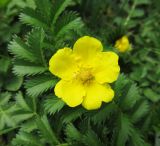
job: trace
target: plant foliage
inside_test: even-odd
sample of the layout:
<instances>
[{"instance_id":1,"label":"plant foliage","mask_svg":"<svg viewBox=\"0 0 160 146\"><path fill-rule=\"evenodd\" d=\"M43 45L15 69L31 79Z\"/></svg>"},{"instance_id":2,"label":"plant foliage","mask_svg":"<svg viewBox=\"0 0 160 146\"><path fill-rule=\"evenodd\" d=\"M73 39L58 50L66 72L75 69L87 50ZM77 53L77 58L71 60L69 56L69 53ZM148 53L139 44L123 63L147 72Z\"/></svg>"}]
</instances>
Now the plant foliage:
<instances>
[{"instance_id":1,"label":"plant foliage","mask_svg":"<svg viewBox=\"0 0 160 146\"><path fill-rule=\"evenodd\" d=\"M159 44L160 30L159 1L153 0L135 0L131 1L123 0L119 1L99 0L35 0L0 0L0 16L1 20L0 27L0 145L5 146L103 146L159 146L160 141L159 137L160 133L160 109L159 111L160 103L160 82L159 78L160 74L159 64L160 58ZM54 86L58 81L57 77L52 75L48 69L48 63L50 58L57 50L67 46L72 47L74 41L82 35L91 35L98 38L103 42L105 51L111 50L117 52L119 56L119 62L121 69L121 73L118 79L112 86L115 92L115 96L112 102L108 103L104 103L100 109L91 111L86 110L80 106L73 108L68 107L62 100L54 95ZM132 50L125 53L119 53L114 46L116 40L124 35L128 35L132 44Z\"/></svg>"}]
</instances>

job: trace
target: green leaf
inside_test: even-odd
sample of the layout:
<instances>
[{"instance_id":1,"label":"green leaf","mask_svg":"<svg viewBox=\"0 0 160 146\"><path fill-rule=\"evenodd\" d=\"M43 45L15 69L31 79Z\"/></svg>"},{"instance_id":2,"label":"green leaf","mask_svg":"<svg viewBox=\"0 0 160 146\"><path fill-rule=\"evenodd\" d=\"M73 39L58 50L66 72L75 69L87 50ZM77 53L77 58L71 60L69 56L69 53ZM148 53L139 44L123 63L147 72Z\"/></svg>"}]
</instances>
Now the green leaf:
<instances>
[{"instance_id":1,"label":"green leaf","mask_svg":"<svg viewBox=\"0 0 160 146\"><path fill-rule=\"evenodd\" d=\"M15 98L18 105L25 111L31 111L31 109L27 103L26 102L21 92L19 92L17 93Z\"/></svg>"},{"instance_id":2,"label":"green leaf","mask_svg":"<svg viewBox=\"0 0 160 146\"><path fill-rule=\"evenodd\" d=\"M9 133L9 132L14 130L20 127L18 126L14 126L16 127L6 128L4 130L0 130L0 135L3 135Z\"/></svg>"},{"instance_id":3,"label":"green leaf","mask_svg":"<svg viewBox=\"0 0 160 146\"><path fill-rule=\"evenodd\" d=\"M160 142L160 128L156 127L156 131L155 140L155 146L159 146Z\"/></svg>"},{"instance_id":4,"label":"green leaf","mask_svg":"<svg viewBox=\"0 0 160 146\"><path fill-rule=\"evenodd\" d=\"M34 55L34 53L33 55L30 51L30 49L20 38L16 37L15 38L9 45L9 50L11 53L12 54L17 58L19 59L23 59L31 62L37 62L37 60Z\"/></svg>"},{"instance_id":5,"label":"green leaf","mask_svg":"<svg viewBox=\"0 0 160 146\"><path fill-rule=\"evenodd\" d=\"M121 146L119 145L124 146L125 146L128 139L129 139L129 135L131 135L131 131L133 130L133 126L129 118L125 115L124 115L121 113L119 121L118 125L119 123L118 135L116 143L116 146Z\"/></svg>"},{"instance_id":6,"label":"green leaf","mask_svg":"<svg viewBox=\"0 0 160 146\"><path fill-rule=\"evenodd\" d=\"M135 9L132 14L132 17L140 17L144 16L145 12L144 14L144 10L140 9Z\"/></svg>"},{"instance_id":7,"label":"green leaf","mask_svg":"<svg viewBox=\"0 0 160 146\"><path fill-rule=\"evenodd\" d=\"M115 94L116 94L115 97L117 97L117 98L122 95L122 93L124 89L124 88L129 81L127 81L129 80L125 78L127 77L123 74L120 74L117 81L116 81L114 86Z\"/></svg>"},{"instance_id":8,"label":"green leaf","mask_svg":"<svg viewBox=\"0 0 160 146\"><path fill-rule=\"evenodd\" d=\"M55 25L56 38L58 39L59 38L63 38L65 34L68 34L69 32L75 30L73 31L78 31L79 29L83 27L83 23L80 17L79 18L75 12L65 12L61 17L59 21L57 21L57 23Z\"/></svg>"},{"instance_id":9,"label":"green leaf","mask_svg":"<svg viewBox=\"0 0 160 146\"><path fill-rule=\"evenodd\" d=\"M144 140L144 139L140 132L135 128L133 130L132 128L131 137L131 141L133 144L133 146L149 146Z\"/></svg>"},{"instance_id":10,"label":"green leaf","mask_svg":"<svg viewBox=\"0 0 160 146\"><path fill-rule=\"evenodd\" d=\"M6 127L15 127L17 123L16 122L12 117L14 114L16 112L20 109L18 108L17 107L17 106L13 104L9 104L1 106L0 107L0 130L4 129Z\"/></svg>"},{"instance_id":11,"label":"green leaf","mask_svg":"<svg viewBox=\"0 0 160 146\"><path fill-rule=\"evenodd\" d=\"M7 78L4 84L4 88L9 91L17 91L21 86L23 82L23 77L21 76L16 76L12 74L14 73L10 73Z\"/></svg>"},{"instance_id":12,"label":"green leaf","mask_svg":"<svg viewBox=\"0 0 160 146\"><path fill-rule=\"evenodd\" d=\"M35 130L37 130L37 126L35 120L35 118L33 118L28 120L22 124L20 130L23 131L30 133Z\"/></svg>"},{"instance_id":13,"label":"green leaf","mask_svg":"<svg viewBox=\"0 0 160 146\"><path fill-rule=\"evenodd\" d=\"M136 67L135 69L134 67L134 71L130 74L130 77L134 80L138 81L143 78L147 75L147 69L146 68Z\"/></svg>"},{"instance_id":14,"label":"green leaf","mask_svg":"<svg viewBox=\"0 0 160 146\"><path fill-rule=\"evenodd\" d=\"M49 74L45 75L40 75L33 78L29 80L25 83L25 87L27 91L27 94L34 97L35 95L35 97L41 94L54 87L57 82L57 80L55 80L55 78Z\"/></svg>"},{"instance_id":15,"label":"green leaf","mask_svg":"<svg viewBox=\"0 0 160 146\"><path fill-rule=\"evenodd\" d=\"M10 0L1 0L0 3L0 8L6 6L9 1Z\"/></svg>"},{"instance_id":16,"label":"green leaf","mask_svg":"<svg viewBox=\"0 0 160 146\"><path fill-rule=\"evenodd\" d=\"M128 109L132 108L135 104L140 98L138 87L134 84L132 84L128 85L128 87L130 89L126 90L126 91L125 95L126 94L124 98L124 102L123 100L122 105L124 109Z\"/></svg>"},{"instance_id":17,"label":"green leaf","mask_svg":"<svg viewBox=\"0 0 160 146\"><path fill-rule=\"evenodd\" d=\"M51 4L50 0L35 0L36 4L36 8L38 12L41 16L45 17L45 19L48 23L46 24L50 23L51 19L51 12L53 8L52 7L52 2Z\"/></svg>"},{"instance_id":18,"label":"green leaf","mask_svg":"<svg viewBox=\"0 0 160 146\"><path fill-rule=\"evenodd\" d=\"M134 112L131 117L132 118L132 122L135 123L141 119L144 117L142 116L144 116L148 113L149 109L149 105L147 101L143 101Z\"/></svg>"},{"instance_id":19,"label":"green leaf","mask_svg":"<svg viewBox=\"0 0 160 146\"><path fill-rule=\"evenodd\" d=\"M79 117L84 113L87 112L83 109L85 108L81 108L79 107L75 109L71 109L64 112L61 118L62 123L68 123L73 121Z\"/></svg>"},{"instance_id":20,"label":"green leaf","mask_svg":"<svg viewBox=\"0 0 160 146\"><path fill-rule=\"evenodd\" d=\"M52 129L51 130L50 124L46 116L45 115L42 117L37 116L36 122L39 130L41 131L41 133L45 138L47 142L48 144L48 142L52 145L58 144L59 142L55 134Z\"/></svg>"},{"instance_id":21,"label":"green leaf","mask_svg":"<svg viewBox=\"0 0 160 146\"><path fill-rule=\"evenodd\" d=\"M53 115L57 112L58 112L63 108L65 104L61 99L56 97L52 95L47 99L45 100L44 107L45 111L51 115Z\"/></svg>"},{"instance_id":22,"label":"green leaf","mask_svg":"<svg viewBox=\"0 0 160 146\"><path fill-rule=\"evenodd\" d=\"M12 116L15 112L19 110L19 108L16 108L18 107L14 104L9 103L9 101L11 98L11 94L8 92L4 92L6 93L1 93L0 96L0 130L4 129L6 127L15 127L16 125L16 123L12 117Z\"/></svg>"},{"instance_id":23,"label":"green leaf","mask_svg":"<svg viewBox=\"0 0 160 146\"><path fill-rule=\"evenodd\" d=\"M141 5L146 4L150 4L151 1L149 0L140 0L136 1L137 6L138 5L140 5L143 4Z\"/></svg>"},{"instance_id":24,"label":"green leaf","mask_svg":"<svg viewBox=\"0 0 160 146\"><path fill-rule=\"evenodd\" d=\"M7 92L3 92L5 93L1 93L0 96L0 106L7 104L11 97L11 93Z\"/></svg>"},{"instance_id":25,"label":"green leaf","mask_svg":"<svg viewBox=\"0 0 160 146\"><path fill-rule=\"evenodd\" d=\"M17 102L10 102L9 99L11 98L11 94L7 92L5 93L0 94L0 130L5 130L7 128L12 128L17 127L18 124L21 124L19 123L25 120L27 120L35 115L33 114L35 113L31 112L31 111L24 102L23 98L22 100L22 96L19 92L15 97ZM22 107L23 105L23 109Z\"/></svg>"},{"instance_id":26,"label":"green leaf","mask_svg":"<svg viewBox=\"0 0 160 146\"><path fill-rule=\"evenodd\" d=\"M65 133L68 139L71 140L76 141L80 141L81 143L83 135L75 128L73 124L69 123L70 124L67 124L65 131Z\"/></svg>"},{"instance_id":27,"label":"green leaf","mask_svg":"<svg viewBox=\"0 0 160 146\"><path fill-rule=\"evenodd\" d=\"M23 121L28 120L35 116L35 114L31 112L26 113L24 112L20 112L22 113L18 113L12 116L12 120L13 120L17 123L19 123Z\"/></svg>"},{"instance_id":28,"label":"green leaf","mask_svg":"<svg viewBox=\"0 0 160 146\"><path fill-rule=\"evenodd\" d=\"M4 77L0 74L0 89L3 85L4 81Z\"/></svg>"},{"instance_id":29,"label":"green leaf","mask_svg":"<svg viewBox=\"0 0 160 146\"><path fill-rule=\"evenodd\" d=\"M83 143L87 146L104 146L104 145L100 140L96 133L91 129L89 129L88 131L87 129L87 132L84 136L82 142L83 140Z\"/></svg>"},{"instance_id":30,"label":"green leaf","mask_svg":"<svg viewBox=\"0 0 160 146\"><path fill-rule=\"evenodd\" d=\"M36 28L32 30L32 32L28 35L27 39L27 43L24 43L20 38L16 37L11 43L9 46L9 49L12 54L14 54L14 55L16 59L14 63L13 71L16 75L21 76L28 75L32 75L39 74L47 70L48 70L44 55L43 51L43 47L42 43L45 35L43 30L41 29Z\"/></svg>"},{"instance_id":31,"label":"green leaf","mask_svg":"<svg viewBox=\"0 0 160 146\"><path fill-rule=\"evenodd\" d=\"M40 138L30 133L25 132L21 131L15 136L17 137L13 139L12 144L14 146L44 146L42 143L39 139Z\"/></svg>"},{"instance_id":32,"label":"green leaf","mask_svg":"<svg viewBox=\"0 0 160 146\"><path fill-rule=\"evenodd\" d=\"M95 124L100 124L104 122L105 122L105 119L106 121L108 117L109 118L114 111L115 113L116 108L117 108L115 104L113 103L109 103L111 104L107 104L99 110L94 112L93 116L91 118Z\"/></svg>"},{"instance_id":33,"label":"green leaf","mask_svg":"<svg viewBox=\"0 0 160 146\"><path fill-rule=\"evenodd\" d=\"M11 64L11 62L10 58L9 58L5 56L0 56L0 67L1 65L0 69L0 73L6 74L9 69L9 68Z\"/></svg>"},{"instance_id":34,"label":"green leaf","mask_svg":"<svg viewBox=\"0 0 160 146\"><path fill-rule=\"evenodd\" d=\"M147 98L153 102L158 102L160 99L159 95L151 89L149 88L148 88L144 90L144 94Z\"/></svg>"},{"instance_id":35,"label":"green leaf","mask_svg":"<svg viewBox=\"0 0 160 146\"><path fill-rule=\"evenodd\" d=\"M24 12L20 14L20 19L22 23L27 24L29 25L43 28L48 29L48 27L47 22L46 22L44 17L39 13L33 9L29 8L26 8L22 11Z\"/></svg>"},{"instance_id":36,"label":"green leaf","mask_svg":"<svg viewBox=\"0 0 160 146\"><path fill-rule=\"evenodd\" d=\"M31 51L33 55L34 54L35 59L36 57L37 62L41 64L46 65L46 63L44 58L43 47L42 49L43 45L42 45L45 35L45 34L43 30L38 28L34 28L29 34L27 37L27 41L30 48L30 53Z\"/></svg>"},{"instance_id":37,"label":"green leaf","mask_svg":"<svg viewBox=\"0 0 160 146\"><path fill-rule=\"evenodd\" d=\"M31 75L34 75L44 73L47 69L46 68L42 66L27 65L23 64L25 65L14 65L13 69L13 73L19 76L29 75L27 76Z\"/></svg>"},{"instance_id":38,"label":"green leaf","mask_svg":"<svg viewBox=\"0 0 160 146\"><path fill-rule=\"evenodd\" d=\"M56 0L54 4L53 11L52 9L54 16L53 17L52 24L55 24L57 20L60 15L66 8L68 6L72 4L72 0Z\"/></svg>"}]
</instances>

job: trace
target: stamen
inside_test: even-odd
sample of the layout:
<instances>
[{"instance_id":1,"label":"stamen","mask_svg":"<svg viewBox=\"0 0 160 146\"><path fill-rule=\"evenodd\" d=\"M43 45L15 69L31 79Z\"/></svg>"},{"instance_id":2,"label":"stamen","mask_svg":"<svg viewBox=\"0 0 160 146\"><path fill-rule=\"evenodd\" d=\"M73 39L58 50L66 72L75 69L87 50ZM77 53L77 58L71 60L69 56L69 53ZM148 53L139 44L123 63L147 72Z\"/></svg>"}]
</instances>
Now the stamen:
<instances>
[{"instance_id":1,"label":"stamen","mask_svg":"<svg viewBox=\"0 0 160 146\"><path fill-rule=\"evenodd\" d=\"M82 84L89 84L93 81L94 77L91 71L91 69L87 68L81 68L77 73L75 76L76 78L82 82Z\"/></svg>"}]
</instances>

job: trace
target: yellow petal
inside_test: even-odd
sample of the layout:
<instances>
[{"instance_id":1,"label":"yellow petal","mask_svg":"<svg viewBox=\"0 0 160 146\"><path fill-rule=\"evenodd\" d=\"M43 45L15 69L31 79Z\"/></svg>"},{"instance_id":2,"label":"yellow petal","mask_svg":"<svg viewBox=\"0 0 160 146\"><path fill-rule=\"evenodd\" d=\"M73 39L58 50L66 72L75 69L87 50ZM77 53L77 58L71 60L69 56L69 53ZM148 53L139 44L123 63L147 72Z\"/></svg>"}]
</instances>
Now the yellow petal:
<instances>
[{"instance_id":1,"label":"yellow petal","mask_svg":"<svg viewBox=\"0 0 160 146\"><path fill-rule=\"evenodd\" d=\"M102 100L107 103L111 101L112 101L112 100L114 96L114 92L110 86L108 83L107 85L103 85L103 89L102 94L106 96L103 96Z\"/></svg>"},{"instance_id":2,"label":"yellow petal","mask_svg":"<svg viewBox=\"0 0 160 146\"><path fill-rule=\"evenodd\" d=\"M98 82L102 84L103 83L111 83L115 81L116 80L117 80L120 70L120 68L118 64L118 55L116 53L112 52L102 52L99 57L95 63L94 70L94 74L95 78Z\"/></svg>"},{"instance_id":3,"label":"yellow petal","mask_svg":"<svg viewBox=\"0 0 160 146\"><path fill-rule=\"evenodd\" d=\"M55 95L62 99L68 106L73 107L77 106L81 104L83 100L83 98L85 95L85 91L83 86L76 80L64 81L66 80L62 80L58 82L55 87L54 92L55 90Z\"/></svg>"},{"instance_id":4,"label":"yellow petal","mask_svg":"<svg viewBox=\"0 0 160 146\"><path fill-rule=\"evenodd\" d=\"M125 52L130 49L130 45L129 40L127 36L123 36L123 37L116 41L115 45L115 49L116 48L120 51L118 52L123 52L121 53Z\"/></svg>"},{"instance_id":5,"label":"yellow petal","mask_svg":"<svg viewBox=\"0 0 160 146\"><path fill-rule=\"evenodd\" d=\"M100 108L100 107L102 103L102 101L107 102L112 101L114 94L113 90L111 89L109 85L102 85L96 82L93 82L93 83L86 87L86 96L85 96L82 104L84 108L88 109L89 110L97 109Z\"/></svg>"},{"instance_id":6,"label":"yellow petal","mask_svg":"<svg viewBox=\"0 0 160 146\"><path fill-rule=\"evenodd\" d=\"M75 54L81 58L79 59L83 62L88 63L88 61L92 61L95 55L96 57L97 53L101 52L103 49L103 47L101 43L98 39L91 37L87 36L83 36L85 37L82 37L76 41L76 43L74 45L73 50L74 54Z\"/></svg>"},{"instance_id":7,"label":"yellow petal","mask_svg":"<svg viewBox=\"0 0 160 146\"><path fill-rule=\"evenodd\" d=\"M77 69L77 67L75 61L74 56L71 49L69 48L62 48L64 49L59 49L51 58L49 62L49 69L51 73L63 79L70 80L68 79L72 78L74 74Z\"/></svg>"}]
</instances>

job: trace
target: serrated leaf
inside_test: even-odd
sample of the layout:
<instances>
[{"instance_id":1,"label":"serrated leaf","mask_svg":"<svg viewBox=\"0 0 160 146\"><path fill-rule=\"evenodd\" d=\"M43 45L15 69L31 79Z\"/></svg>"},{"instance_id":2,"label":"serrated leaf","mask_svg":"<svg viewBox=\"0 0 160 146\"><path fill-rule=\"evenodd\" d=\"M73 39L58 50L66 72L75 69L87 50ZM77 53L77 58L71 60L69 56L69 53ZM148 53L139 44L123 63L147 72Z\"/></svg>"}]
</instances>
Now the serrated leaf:
<instances>
[{"instance_id":1,"label":"serrated leaf","mask_svg":"<svg viewBox=\"0 0 160 146\"><path fill-rule=\"evenodd\" d=\"M93 130L89 129L85 135L84 134L83 140L82 140L85 145L88 146L104 146L104 145L100 140L97 135Z\"/></svg>"},{"instance_id":2,"label":"serrated leaf","mask_svg":"<svg viewBox=\"0 0 160 146\"><path fill-rule=\"evenodd\" d=\"M61 118L62 123L68 123L75 120L76 119L82 115L82 114L86 112L83 108L76 108L78 109L69 110L64 113L63 114Z\"/></svg>"},{"instance_id":3,"label":"serrated leaf","mask_svg":"<svg viewBox=\"0 0 160 146\"><path fill-rule=\"evenodd\" d=\"M1 93L0 96L0 106L7 104L11 97L11 93L7 92L3 92L5 93Z\"/></svg>"},{"instance_id":4,"label":"serrated leaf","mask_svg":"<svg viewBox=\"0 0 160 146\"><path fill-rule=\"evenodd\" d=\"M117 97L121 96L123 90L127 83L129 82L127 78L126 80L126 76L124 74L120 74L117 81L116 81L114 86L115 94L116 94L115 97Z\"/></svg>"},{"instance_id":5,"label":"serrated leaf","mask_svg":"<svg viewBox=\"0 0 160 146\"><path fill-rule=\"evenodd\" d=\"M138 87L134 84L131 83L129 88L129 86L128 85L129 89L127 91L126 95L122 104L122 105L124 109L128 109L132 108L135 104L140 98Z\"/></svg>"},{"instance_id":6,"label":"serrated leaf","mask_svg":"<svg viewBox=\"0 0 160 146\"><path fill-rule=\"evenodd\" d=\"M130 135L131 135L131 131L134 129L132 124L128 117L127 117L121 113L120 117L119 121L120 119L119 123L118 138L117 136L116 146L120 146L121 145L125 146L127 141L128 140Z\"/></svg>"},{"instance_id":7,"label":"serrated leaf","mask_svg":"<svg viewBox=\"0 0 160 146\"><path fill-rule=\"evenodd\" d=\"M34 66L29 66L28 64L28 66L24 64L25 65L14 65L13 69L13 73L19 76L29 75L33 75L40 74L46 71L47 69L45 67L41 66L36 66L32 65Z\"/></svg>"},{"instance_id":8,"label":"serrated leaf","mask_svg":"<svg viewBox=\"0 0 160 146\"><path fill-rule=\"evenodd\" d=\"M55 28L56 37L57 39L59 38L63 38L65 34L69 33L72 29L73 32L73 30L77 31L81 28L83 27L83 23L80 17L79 18L75 12L67 12L63 14L58 22L56 23Z\"/></svg>"},{"instance_id":9,"label":"serrated leaf","mask_svg":"<svg viewBox=\"0 0 160 146\"><path fill-rule=\"evenodd\" d=\"M132 122L134 123L138 121L143 118L143 116L147 114L149 110L149 105L147 101L143 101L134 112L131 117L132 117Z\"/></svg>"},{"instance_id":10,"label":"serrated leaf","mask_svg":"<svg viewBox=\"0 0 160 146\"><path fill-rule=\"evenodd\" d=\"M19 92L17 93L15 98L17 103L23 110L27 111L31 111L30 107L29 107L24 98L21 92Z\"/></svg>"},{"instance_id":11,"label":"serrated leaf","mask_svg":"<svg viewBox=\"0 0 160 146\"><path fill-rule=\"evenodd\" d=\"M25 83L25 87L27 91L27 94L34 97L35 95L35 97L41 94L54 87L57 82L54 77L48 74L49 75L40 75L33 78L29 80Z\"/></svg>"},{"instance_id":12,"label":"serrated leaf","mask_svg":"<svg viewBox=\"0 0 160 146\"><path fill-rule=\"evenodd\" d=\"M38 128L37 127L37 126L35 122L35 118L33 118L29 120L25 122L24 122L20 129L22 131L24 131L30 133Z\"/></svg>"},{"instance_id":13,"label":"serrated leaf","mask_svg":"<svg viewBox=\"0 0 160 146\"><path fill-rule=\"evenodd\" d=\"M33 54L28 50L30 50L29 48L20 38L16 37L15 38L9 45L9 50L11 53L11 54L15 55L15 57L19 59L23 59L31 62L36 62L36 58L35 58L34 54Z\"/></svg>"},{"instance_id":14,"label":"serrated leaf","mask_svg":"<svg viewBox=\"0 0 160 146\"><path fill-rule=\"evenodd\" d=\"M58 112L63 108L65 104L61 99L56 97L52 95L52 96L49 97L51 98L46 99L44 105L44 107L45 111L51 115L53 115L57 112Z\"/></svg>"},{"instance_id":15,"label":"serrated leaf","mask_svg":"<svg viewBox=\"0 0 160 146\"><path fill-rule=\"evenodd\" d=\"M116 105L114 103L110 103L110 104L105 105L103 108L95 112L93 116L91 118L95 124L100 124L104 122L105 122L106 119L110 117L109 116L116 110Z\"/></svg>"},{"instance_id":16,"label":"serrated leaf","mask_svg":"<svg viewBox=\"0 0 160 146\"><path fill-rule=\"evenodd\" d=\"M16 127L6 128L2 130L0 130L0 135L3 135L9 133L9 132L18 128L20 127L18 126L14 126Z\"/></svg>"},{"instance_id":17,"label":"serrated leaf","mask_svg":"<svg viewBox=\"0 0 160 146\"><path fill-rule=\"evenodd\" d=\"M52 145L57 145L59 142L56 136L55 135L55 134L52 129L51 130L50 124L47 118L48 117L44 115L44 116L41 117L37 116L36 121L38 128L41 132L41 133L45 138L47 141L48 142Z\"/></svg>"},{"instance_id":18,"label":"serrated leaf","mask_svg":"<svg viewBox=\"0 0 160 146\"><path fill-rule=\"evenodd\" d=\"M132 128L131 135L131 140L133 144L133 146L150 146L144 141L143 137L139 131L135 128L133 130Z\"/></svg>"},{"instance_id":19,"label":"serrated leaf","mask_svg":"<svg viewBox=\"0 0 160 146\"><path fill-rule=\"evenodd\" d=\"M27 120L31 118L36 114L32 113L27 113L21 112L23 113L18 113L12 116L12 119L17 123L19 123L25 120Z\"/></svg>"},{"instance_id":20,"label":"serrated leaf","mask_svg":"<svg viewBox=\"0 0 160 146\"><path fill-rule=\"evenodd\" d=\"M16 121L14 121L14 119L12 117L14 114L15 113L20 109L14 104L8 104L10 103L6 104L2 106L0 106L0 130L1 130L6 127L15 127L16 125Z\"/></svg>"},{"instance_id":21,"label":"serrated leaf","mask_svg":"<svg viewBox=\"0 0 160 146\"><path fill-rule=\"evenodd\" d=\"M27 24L33 26L44 28L48 29L48 27L47 23L42 16L33 9L29 8L26 8L22 11L24 12L20 14L20 19L22 23Z\"/></svg>"},{"instance_id":22,"label":"serrated leaf","mask_svg":"<svg viewBox=\"0 0 160 146\"><path fill-rule=\"evenodd\" d=\"M82 139L82 134L75 128L73 124L69 123L71 124L67 124L65 131L65 133L67 137L68 138L75 141L81 141Z\"/></svg>"},{"instance_id":23,"label":"serrated leaf","mask_svg":"<svg viewBox=\"0 0 160 146\"><path fill-rule=\"evenodd\" d=\"M23 82L23 77L21 76L16 76L12 74L14 73L10 73L9 75L8 73L8 78L6 79L4 84L4 88L9 91L17 91L21 86Z\"/></svg>"},{"instance_id":24,"label":"serrated leaf","mask_svg":"<svg viewBox=\"0 0 160 146\"><path fill-rule=\"evenodd\" d=\"M72 0L56 0L54 4L53 11L54 16L53 17L52 24L55 24L57 20L60 15L66 8L68 6L71 4L72 4Z\"/></svg>"},{"instance_id":25,"label":"serrated leaf","mask_svg":"<svg viewBox=\"0 0 160 146\"><path fill-rule=\"evenodd\" d=\"M41 16L43 16L48 23L47 24L51 21L51 12L53 8L52 7L52 2L51 4L50 0L35 0L36 6L36 10L37 8L38 14L39 12Z\"/></svg>"},{"instance_id":26,"label":"serrated leaf","mask_svg":"<svg viewBox=\"0 0 160 146\"><path fill-rule=\"evenodd\" d=\"M14 146L20 145L21 146L29 146L27 145L34 146L44 146L39 139L40 138L30 133L25 132L21 131L15 136L17 137L13 139L12 144Z\"/></svg>"},{"instance_id":27,"label":"serrated leaf","mask_svg":"<svg viewBox=\"0 0 160 146\"><path fill-rule=\"evenodd\" d=\"M46 64L43 51L43 45L42 45L45 35L44 31L42 30L44 29L34 28L29 34L27 37L27 41L30 48L30 52L35 55L33 56L36 58L37 62L42 64Z\"/></svg>"}]
</instances>

